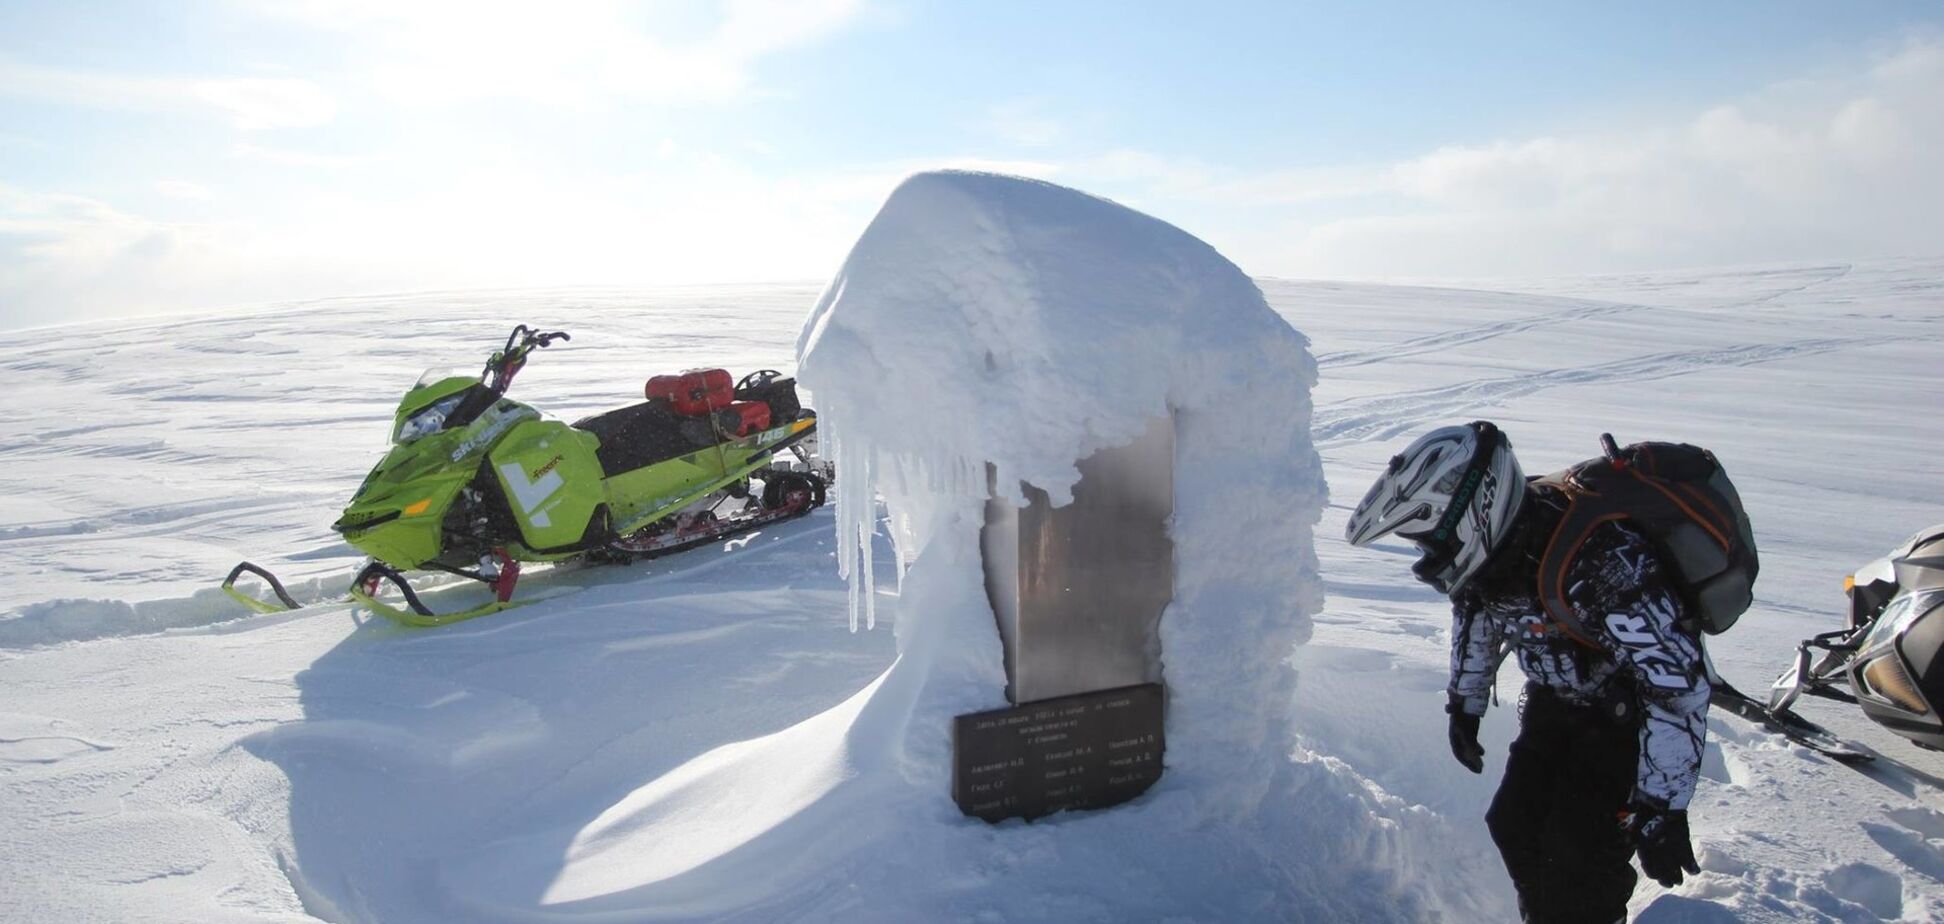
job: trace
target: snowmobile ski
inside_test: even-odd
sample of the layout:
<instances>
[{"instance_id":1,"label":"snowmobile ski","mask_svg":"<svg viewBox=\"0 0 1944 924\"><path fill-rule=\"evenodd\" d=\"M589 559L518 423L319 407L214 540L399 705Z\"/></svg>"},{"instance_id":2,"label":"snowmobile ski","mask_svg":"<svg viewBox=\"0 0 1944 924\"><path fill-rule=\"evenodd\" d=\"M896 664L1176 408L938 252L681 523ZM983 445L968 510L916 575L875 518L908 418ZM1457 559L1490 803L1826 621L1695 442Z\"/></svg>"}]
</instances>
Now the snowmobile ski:
<instances>
[{"instance_id":1,"label":"snowmobile ski","mask_svg":"<svg viewBox=\"0 0 1944 924\"><path fill-rule=\"evenodd\" d=\"M1711 705L1723 709L1840 763L1851 766L1869 765L1880 756L1871 749L1839 738L1821 726L1786 708L1773 711L1717 677L1712 686Z\"/></svg>"},{"instance_id":2,"label":"snowmobile ski","mask_svg":"<svg viewBox=\"0 0 1944 924\"><path fill-rule=\"evenodd\" d=\"M501 552L499 565L502 570L495 576L462 571L461 575L492 584L496 599L492 602L461 611L443 614L434 612L418 596L402 573L376 560L367 563L354 579L349 593L351 597L374 613L406 625L421 627L436 627L500 612L521 605L510 600L519 572L519 565ZM384 584L390 584L400 592L405 602L405 609L394 606L377 598Z\"/></svg>"},{"instance_id":3,"label":"snowmobile ski","mask_svg":"<svg viewBox=\"0 0 1944 924\"><path fill-rule=\"evenodd\" d=\"M270 571L245 560L234 567L220 586L223 592L257 613L267 614L299 609L299 605ZM256 598L235 587L236 579L246 572L255 575L267 583L279 602L273 603Z\"/></svg>"}]
</instances>

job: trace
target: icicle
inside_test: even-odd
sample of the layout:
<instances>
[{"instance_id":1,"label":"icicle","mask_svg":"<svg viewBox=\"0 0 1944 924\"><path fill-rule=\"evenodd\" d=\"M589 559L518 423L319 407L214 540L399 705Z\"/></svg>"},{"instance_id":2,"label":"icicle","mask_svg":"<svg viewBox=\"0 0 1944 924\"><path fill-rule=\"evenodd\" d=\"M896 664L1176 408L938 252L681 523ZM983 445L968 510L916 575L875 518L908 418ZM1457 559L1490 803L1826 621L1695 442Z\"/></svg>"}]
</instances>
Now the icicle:
<instances>
[{"instance_id":1,"label":"icicle","mask_svg":"<svg viewBox=\"0 0 1944 924\"><path fill-rule=\"evenodd\" d=\"M875 533L876 486L875 447L869 444L859 445L839 428L832 425L829 438L838 479L837 505L839 574L849 582L849 629L856 633L861 621L869 628L875 627L875 594L872 543Z\"/></svg>"},{"instance_id":2,"label":"icicle","mask_svg":"<svg viewBox=\"0 0 1944 924\"><path fill-rule=\"evenodd\" d=\"M858 521L858 550L861 557L859 576L860 580L854 583L854 592L861 593L866 629L875 629L875 560L873 542L876 532L876 514L877 454L874 447L858 454L864 457L863 487L855 516ZM854 605L851 614L851 628L855 633L859 615Z\"/></svg>"}]
</instances>

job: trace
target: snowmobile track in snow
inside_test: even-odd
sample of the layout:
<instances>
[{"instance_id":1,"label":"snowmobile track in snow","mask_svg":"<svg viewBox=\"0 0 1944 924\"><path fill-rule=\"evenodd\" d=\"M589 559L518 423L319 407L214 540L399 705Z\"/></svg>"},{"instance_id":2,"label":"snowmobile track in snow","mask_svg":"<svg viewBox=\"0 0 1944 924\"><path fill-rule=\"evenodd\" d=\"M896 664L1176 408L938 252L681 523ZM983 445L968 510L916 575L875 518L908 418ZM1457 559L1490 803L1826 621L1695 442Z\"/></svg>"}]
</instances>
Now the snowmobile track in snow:
<instances>
[{"instance_id":1,"label":"snowmobile track in snow","mask_svg":"<svg viewBox=\"0 0 1944 924\"><path fill-rule=\"evenodd\" d=\"M1648 305L1615 303L1594 303L1584 307L1562 312L1542 313L1417 337L1382 348L1321 354L1316 357L1319 368L1354 367L1425 354L1559 325L1645 310L1657 310Z\"/></svg>"},{"instance_id":2,"label":"snowmobile track in snow","mask_svg":"<svg viewBox=\"0 0 1944 924\"><path fill-rule=\"evenodd\" d=\"M1448 386L1346 400L1318 410L1313 431L1318 444L1347 441L1390 440L1421 428L1426 422L1476 412L1480 409L1557 387L1662 379L1728 366L1747 366L1881 343L1876 337L1824 338L1679 351L1639 356L1586 367L1568 367L1496 378L1480 379ZM1936 336L1916 339L1936 341Z\"/></svg>"}]
</instances>

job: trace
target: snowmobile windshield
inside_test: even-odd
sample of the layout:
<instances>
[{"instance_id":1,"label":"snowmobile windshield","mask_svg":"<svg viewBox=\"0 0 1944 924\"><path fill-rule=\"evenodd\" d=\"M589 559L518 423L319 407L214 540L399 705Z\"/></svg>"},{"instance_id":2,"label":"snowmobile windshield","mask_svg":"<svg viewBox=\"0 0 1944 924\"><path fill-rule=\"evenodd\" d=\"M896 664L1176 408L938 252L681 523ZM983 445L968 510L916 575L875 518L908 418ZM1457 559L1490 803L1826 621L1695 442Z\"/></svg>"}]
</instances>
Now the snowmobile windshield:
<instances>
[{"instance_id":1,"label":"snowmobile windshield","mask_svg":"<svg viewBox=\"0 0 1944 924\"><path fill-rule=\"evenodd\" d=\"M401 445L408 444L426 436L445 429L454 412L467 396L467 392L460 392L437 401L407 418L400 426L395 442Z\"/></svg>"},{"instance_id":2,"label":"snowmobile windshield","mask_svg":"<svg viewBox=\"0 0 1944 924\"><path fill-rule=\"evenodd\" d=\"M478 373L472 371L464 370L454 367L434 367L426 370L415 383L414 388L421 388L439 383L448 379L461 378L479 379Z\"/></svg>"}]
</instances>

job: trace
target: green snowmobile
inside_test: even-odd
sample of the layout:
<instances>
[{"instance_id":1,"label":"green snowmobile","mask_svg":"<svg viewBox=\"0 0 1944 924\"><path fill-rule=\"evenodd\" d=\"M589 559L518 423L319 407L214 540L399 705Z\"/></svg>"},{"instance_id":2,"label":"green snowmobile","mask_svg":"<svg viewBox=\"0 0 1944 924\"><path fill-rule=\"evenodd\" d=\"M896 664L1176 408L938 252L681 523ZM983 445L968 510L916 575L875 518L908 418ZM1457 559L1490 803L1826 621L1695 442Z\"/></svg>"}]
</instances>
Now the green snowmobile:
<instances>
[{"instance_id":1,"label":"green snowmobile","mask_svg":"<svg viewBox=\"0 0 1944 924\"><path fill-rule=\"evenodd\" d=\"M650 378L645 401L566 425L504 395L532 351L571 337L519 325L477 376L439 369L426 372L400 401L392 429L392 448L370 473L332 528L371 558L354 577L349 594L373 611L408 625L441 625L509 608L522 562L629 561L686 549L804 513L824 503L827 481L801 443L815 431L815 415L799 405L794 381L772 370L754 372L732 386L728 372L716 368ZM403 574L409 570L441 571L486 583L496 600L462 612L437 614L425 605ZM299 606L269 571L243 561L226 578L221 589L253 609L270 613ZM265 580L278 603L259 600L234 586L245 572ZM402 595L403 609L379 599L387 584ZM795 462L777 459L787 449Z\"/></svg>"}]
</instances>

